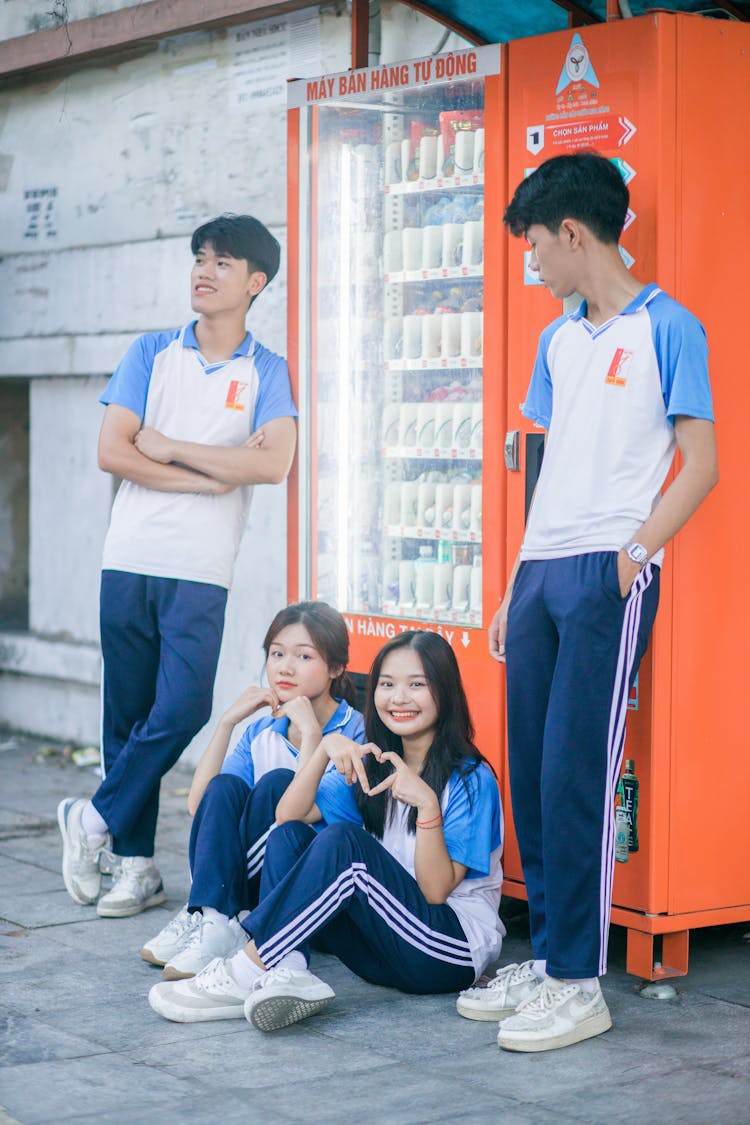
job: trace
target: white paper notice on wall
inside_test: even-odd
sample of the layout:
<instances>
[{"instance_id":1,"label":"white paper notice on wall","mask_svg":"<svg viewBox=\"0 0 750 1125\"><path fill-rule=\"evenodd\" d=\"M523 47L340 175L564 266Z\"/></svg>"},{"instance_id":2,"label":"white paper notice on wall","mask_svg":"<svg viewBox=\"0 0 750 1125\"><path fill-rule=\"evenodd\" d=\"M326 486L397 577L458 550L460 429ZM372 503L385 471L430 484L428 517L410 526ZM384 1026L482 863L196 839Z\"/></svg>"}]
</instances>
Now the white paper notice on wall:
<instances>
[{"instance_id":1,"label":"white paper notice on wall","mask_svg":"<svg viewBox=\"0 0 750 1125\"><path fill-rule=\"evenodd\" d=\"M311 7L285 16L256 21L231 29L228 33L228 45L231 52L228 91L230 104L245 109L256 106L260 101L266 106L273 104L286 105L287 89L287 78L302 78L317 75L321 68L319 7Z\"/></svg>"}]
</instances>

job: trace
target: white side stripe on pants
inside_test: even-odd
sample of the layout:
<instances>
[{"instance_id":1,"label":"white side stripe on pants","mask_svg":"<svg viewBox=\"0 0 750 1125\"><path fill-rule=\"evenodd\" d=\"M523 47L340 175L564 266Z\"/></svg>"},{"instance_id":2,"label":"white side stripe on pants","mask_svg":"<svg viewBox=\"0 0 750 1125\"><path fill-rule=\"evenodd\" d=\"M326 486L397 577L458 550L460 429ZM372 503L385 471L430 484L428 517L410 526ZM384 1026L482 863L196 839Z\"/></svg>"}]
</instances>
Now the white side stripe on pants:
<instances>
[{"instance_id":1,"label":"white side stripe on pants","mask_svg":"<svg viewBox=\"0 0 750 1125\"><path fill-rule=\"evenodd\" d=\"M612 889L614 874L614 806L615 792L619 777L624 742L630 679L636 652L642 609L642 597L653 578L653 566L648 562L631 586L623 622L610 715L607 746L607 775L603 816L602 847L602 866L600 882L600 975L606 971L607 943L610 921Z\"/></svg>"},{"instance_id":2,"label":"white side stripe on pants","mask_svg":"<svg viewBox=\"0 0 750 1125\"><path fill-rule=\"evenodd\" d=\"M247 852L247 874L249 879L259 872L263 864L265 856L266 844L271 831L277 826L274 822L268 829L251 847Z\"/></svg>"},{"instance_id":3,"label":"white side stripe on pants","mask_svg":"<svg viewBox=\"0 0 750 1125\"><path fill-rule=\"evenodd\" d=\"M453 964L474 966L468 943L431 929L419 918L407 910L389 890L369 873L365 864L355 861L329 885L316 900L271 938L258 947L259 954L266 963L272 965L289 952L311 937L333 914L342 901L351 896L358 889L364 892L372 909L385 921L386 925L408 943L428 956Z\"/></svg>"}]
</instances>

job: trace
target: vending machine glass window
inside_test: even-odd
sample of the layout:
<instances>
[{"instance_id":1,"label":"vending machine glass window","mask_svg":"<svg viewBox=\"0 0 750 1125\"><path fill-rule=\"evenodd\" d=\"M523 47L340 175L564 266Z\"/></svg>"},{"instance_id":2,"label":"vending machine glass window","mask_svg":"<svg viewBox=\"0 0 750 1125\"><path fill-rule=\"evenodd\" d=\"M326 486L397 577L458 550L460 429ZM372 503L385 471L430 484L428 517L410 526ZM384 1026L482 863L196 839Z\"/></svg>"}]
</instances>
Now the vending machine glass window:
<instances>
[{"instance_id":1,"label":"vending machine glass window","mask_svg":"<svg viewBox=\"0 0 750 1125\"><path fill-rule=\"evenodd\" d=\"M300 339L300 383L309 386L309 455L305 455L307 510L301 505L300 543L308 545L306 590L344 611L478 627L482 625L482 477L484 246L484 82L480 77L408 89L381 87L375 71L354 74L362 79L360 91L303 109L301 122L300 199L300 247L308 247L309 317Z\"/></svg>"}]
</instances>

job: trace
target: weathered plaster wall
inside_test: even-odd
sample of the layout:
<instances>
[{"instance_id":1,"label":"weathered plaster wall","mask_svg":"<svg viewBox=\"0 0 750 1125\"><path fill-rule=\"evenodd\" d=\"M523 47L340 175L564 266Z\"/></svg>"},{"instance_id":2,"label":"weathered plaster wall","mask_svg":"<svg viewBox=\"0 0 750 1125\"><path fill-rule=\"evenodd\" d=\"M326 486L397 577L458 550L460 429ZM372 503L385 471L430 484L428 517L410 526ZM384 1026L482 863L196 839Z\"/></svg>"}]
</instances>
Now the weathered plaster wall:
<instances>
[{"instance_id":1,"label":"weathered plaster wall","mask_svg":"<svg viewBox=\"0 0 750 1125\"><path fill-rule=\"evenodd\" d=\"M85 19L130 7L137 6L142 0L4 0L0 14L0 38L9 38L28 34L37 31L58 27L66 21Z\"/></svg>"},{"instance_id":2,"label":"weathered plaster wall","mask_svg":"<svg viewBox=\"0 0 750 1125\"><path fill-rule=\"evenodd\" d=\"M0 723L50 736L97 743L99 722L98 571L112 494L112 480L96 468L96 445L102 410L97 401L107 377L137 333L188 321L189 236L197 224L222 211L248 211L261 217L286 245L286 107L242 99L241 42L233 29L173 37L137 57L85 65L69 73L0 89L0 377L30 379L29 632L0 633ZM261 642L271 614L286 601L285 486L258 488L237 565L215 695L214 719L262 668ZM132 5L102 0L6 0L0 11L0 36L6 38L55 24L64 6L71 21ZM430 53L444 40L441 26L390 0L382 5L382 61ZM268 347L286 351L286 264L251 312L248 325ZM344 4L326 6L320 13L320 73L347 69L350 56L350 23ZM194 759L206 741L210 724L187 753ZM453 35L442 45L447 49L461 42Z\"/></svg>"}]
</instances>

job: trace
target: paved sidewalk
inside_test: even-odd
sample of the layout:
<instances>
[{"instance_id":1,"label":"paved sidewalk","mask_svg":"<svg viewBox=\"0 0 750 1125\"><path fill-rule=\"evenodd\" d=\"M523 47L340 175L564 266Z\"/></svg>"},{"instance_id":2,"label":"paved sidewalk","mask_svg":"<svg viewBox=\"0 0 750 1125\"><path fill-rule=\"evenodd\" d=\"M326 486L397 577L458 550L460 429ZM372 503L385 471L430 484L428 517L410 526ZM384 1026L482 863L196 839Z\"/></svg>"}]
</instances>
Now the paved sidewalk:
<instances>
[{"instance_id":1,"label":"paved sidewalk","mask_svg":"<svg viewBox=\"0 0 750 1125\"><path fill-rule=\"evenodd\" d=\"M317 956L313 968L335 987L336 1001L317 1019L265 1036L242 1020L184 1026L163 1020L150 1010L145 997L160 972L139 959L140 945L159 930L186 899L188 885L185 793L191 774L178 766L164 782L157 855L169 896L166 906L127 920L104 920L69 899L61 881L56 806L62 796L93 793L97 780L92 768L78 768L58 751L33 740L0 738L0 883L3 889L0 924L2 1029L0 1037L0 1125L68 1122L125 1125L299 1122L421 1125L428 1122L591 1123L738 1125L750 1122L750 944L742 939L749 926L715 928L693 934L689 976L678 982L679 997L669 1002L643 999L624 970L623 932L614 929L605 992L615 1023L610 1033L574 1047L539 1055L513 1055L497 1050L495 1025L469 1022L456 1016L453 997L410 997L362 983L332 958ZM502 962L529 957L525 916L517 904L508 902L509 933Z\"/></svg>"}]
</instances>

